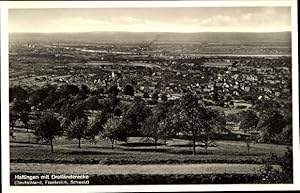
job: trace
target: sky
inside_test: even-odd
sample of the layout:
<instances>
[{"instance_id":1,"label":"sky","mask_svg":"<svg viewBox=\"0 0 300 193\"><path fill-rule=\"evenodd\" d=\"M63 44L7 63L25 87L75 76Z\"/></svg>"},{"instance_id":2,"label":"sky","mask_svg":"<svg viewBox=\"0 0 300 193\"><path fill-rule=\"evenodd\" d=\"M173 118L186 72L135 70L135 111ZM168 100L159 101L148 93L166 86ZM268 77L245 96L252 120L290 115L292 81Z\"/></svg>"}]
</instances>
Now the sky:
<instances>
[{"instance_id":1,"label":"sky","mask_svg":"<svg viewBox=\"0 0 300 193\"><path fill-rule=\"evenodd\" d=\"M291 11L290 7L191 7L189 8L97 8L93 9L89 8L49 9L9 9L9 21L8 26L9 32L40 32L44 33L55 32L81 32L104 31L118 31L141 32L268 32L291 31Z\"/></svg>"}]
</instances>

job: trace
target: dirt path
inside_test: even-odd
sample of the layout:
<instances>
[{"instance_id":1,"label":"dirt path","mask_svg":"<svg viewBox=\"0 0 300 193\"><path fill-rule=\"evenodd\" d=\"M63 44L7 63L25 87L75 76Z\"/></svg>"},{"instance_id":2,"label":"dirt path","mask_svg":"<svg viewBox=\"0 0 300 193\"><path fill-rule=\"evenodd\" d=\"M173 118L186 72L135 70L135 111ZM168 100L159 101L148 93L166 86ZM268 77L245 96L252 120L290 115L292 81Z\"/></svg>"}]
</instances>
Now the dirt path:
<instances>
[{"instance_id":1,"label":"dirt path","mask_svg":"<svg viewBox=\"0 0 300 193\"><path fill-rule=\"evenodd\" d=\"M24 163L11 163L10 168L10 172L21 173L36 173L59 174L99 174L97 175L105 174L109 174L113 175L120 174L218 174L222 173L241 174L252 174L259 170L260 165L256 164L183 164L169 164L137 165L105 165L95 164L91 165L75 164L52 164ZM275 168L279 169L281 167L276 164Z\"/></svg>"}]
</instances>

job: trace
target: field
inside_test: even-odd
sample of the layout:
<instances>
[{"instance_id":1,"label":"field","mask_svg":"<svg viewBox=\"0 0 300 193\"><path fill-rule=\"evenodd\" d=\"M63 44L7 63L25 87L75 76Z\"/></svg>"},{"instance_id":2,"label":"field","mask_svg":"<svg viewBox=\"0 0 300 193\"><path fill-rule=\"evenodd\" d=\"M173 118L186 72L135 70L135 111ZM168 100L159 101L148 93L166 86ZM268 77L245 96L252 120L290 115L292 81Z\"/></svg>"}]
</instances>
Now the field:
<instances>
[{"instance_id":1,"label":"field","mask_svg":"<svg viewBox=\"0 0 300 193\"><path fill-rule=\"evenodd\" d=\"M207 156L204 152L204 148L199 145L197 147L197 155L191 155L192 152L189 141L181 139L171 139L167 141L167 146L162 145L158 145L156 150L152 143L145 143L145 138L129 138L127 143L120 143L116 144L113 150L108 142L99 139L95 145L87 141L83 141L81 148L77 148L77 141L73 140L69 141L62 137L58 138L54 144L54 153L50 153L50 148L48 144L41 144L35 143L35 139L33 133L27 132L23 129L18 128L14 139L11 139L10 148L10 157L11 185L23 185L24 181L13 180L14 175L39 175L56 174L60 175L65 174L81 175L84 174L89 176L88 183L92 185L109 184L204 184L225 184L262 183L257 175L257 173L265 162L269 160L274 168L280 170L280 166L277 165L280 158L287 151L284 145L264 144L253 144L249 155L247 155L246 143L239 141L215 141L215 147L210 147ZM73 184L72 180L54 181L46 182L45 180L39 184L56 185L47 183L54 183ZM270 153L277 155L270 160ZM85 183L85 181L81 181L77 183Z\"/></svg>"},{"instance_id":2,"label":"field","mask_svg":"<svg viewBox=\"0 0 300 193\"><path fill-rule=\"evenodd\" d=\"M157 149L150 143L141 143L146 139L142 138L129 138L128 143L116 143L113 151L110 144L106 141L100 140L94 145L87 141L83 141L81 148L77 148L77 140L68 141L63 137L57 139L54 143L54 154L50 153L50 146L46 144L34 144L35 141L32 133L24 133L16 132L16 138L11 141L10 148L10 158L12 163L62 163L85 164L166 164L187 163L191 164L202 163L254 163L259 164L268 159L271 153L279 157L283 156L286 150L285 146L281 145L267 144L253 144L250 150L250 154L247 156L247 148L245 142L239 141L216 141L216 147L210 147L207 156L204 150L199 144L197 148L197 155L192 155L192 150L189 141L180 139L171 139L167 141L167 146L162 145L158 145ZM277 160L272 160L275 164Z\"/></svg>"}]
</instances>

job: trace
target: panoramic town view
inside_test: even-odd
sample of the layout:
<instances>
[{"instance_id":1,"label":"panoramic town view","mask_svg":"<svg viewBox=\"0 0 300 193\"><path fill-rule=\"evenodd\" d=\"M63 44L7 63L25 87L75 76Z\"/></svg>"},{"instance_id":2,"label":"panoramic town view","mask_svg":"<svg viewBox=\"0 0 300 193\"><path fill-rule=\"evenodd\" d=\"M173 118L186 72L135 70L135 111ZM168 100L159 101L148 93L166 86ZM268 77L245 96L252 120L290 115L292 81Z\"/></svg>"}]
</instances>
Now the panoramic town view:
<instances>
[{"instance_id":1,"label":"panoramic town view","mask_svg":"<svg viewBox=\"0 0 300 193\"><path fill-rule=\"evenodd\" d=\"M166 184L252 184L293 183L292 142L292 73L290 11L289 7L256 7L213 8L171 8L99 9L9 10L9 87L10 179L11 185L103 185ZM175 13L179 17L170 19Z\"/></svg>"}]
</instances>

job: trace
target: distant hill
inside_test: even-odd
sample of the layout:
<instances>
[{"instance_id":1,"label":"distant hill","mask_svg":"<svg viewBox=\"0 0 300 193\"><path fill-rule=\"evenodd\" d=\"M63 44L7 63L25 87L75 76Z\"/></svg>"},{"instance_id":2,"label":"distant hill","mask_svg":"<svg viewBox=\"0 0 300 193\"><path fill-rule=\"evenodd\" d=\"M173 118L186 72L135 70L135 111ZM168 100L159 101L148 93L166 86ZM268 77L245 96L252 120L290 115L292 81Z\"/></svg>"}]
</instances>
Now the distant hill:
<instances>
[{"instance_id":1,"label":"distant hill","mask_svg":"<svg viewBox=\"0 0 300 193\"><path fill-rule=\"evenodd\" d=\"M10 41L14 41L47 42L67 42L104 43L139 43L150 42L154 40L158 43L206 43L227 44L265 42L271 43L272 42L278 42L286 44L290 44L291 40L291 32L282 32L260 33L229 32L211 32L189 33L149 32L86 32L82 33L10 33L9 35Z\"/></svg>"}]
</instances>

